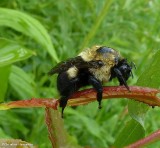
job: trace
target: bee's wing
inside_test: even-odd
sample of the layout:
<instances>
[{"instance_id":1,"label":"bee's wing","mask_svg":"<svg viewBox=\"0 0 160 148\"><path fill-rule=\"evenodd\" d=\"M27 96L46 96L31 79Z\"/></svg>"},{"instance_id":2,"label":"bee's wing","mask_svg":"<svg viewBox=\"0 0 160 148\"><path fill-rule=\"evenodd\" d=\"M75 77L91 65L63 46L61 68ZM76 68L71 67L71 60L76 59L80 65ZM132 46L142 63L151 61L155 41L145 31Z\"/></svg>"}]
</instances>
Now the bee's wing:
<instances>
[{"instance_id":1,"label":"bee's wing","mask_svg":"<svg viewBox=\"0 0 160 148\"><path fill-rule=\"evenodd\" d=\"M71 67L73 66L72 63L71 59L68 60L63 62L61 62L59 63L48 72L48 75L52 75L56 73L60 73L67 70Z\"/></svg>"},{"instance_id":2,"label":"bee's wing","mask_svg":"<svg viewBox=\"0 0 160 148\"><path fill-rule=\"evenodd\" d=\"M80 56L77 56L77 57L66 60L68 61L61 62L51 69L48 73L50 75L52 75L56 73L60 73L66 71L70 68L74 66L79 69L90 68L99 68L103 66L104 65L102 61L98 60L87 62L83 60Z\"/></svg>"}]
</instances>

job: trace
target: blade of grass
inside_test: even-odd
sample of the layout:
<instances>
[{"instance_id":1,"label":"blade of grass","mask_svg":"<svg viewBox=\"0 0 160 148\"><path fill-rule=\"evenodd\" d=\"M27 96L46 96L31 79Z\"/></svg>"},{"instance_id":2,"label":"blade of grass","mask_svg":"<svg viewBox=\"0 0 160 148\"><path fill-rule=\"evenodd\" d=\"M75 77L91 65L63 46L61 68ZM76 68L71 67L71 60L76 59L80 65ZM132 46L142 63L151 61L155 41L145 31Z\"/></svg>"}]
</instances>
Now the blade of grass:
<instances>
[{"instance_id":1,"label":"blade of grass","mask_svg":"<svg viewBox=\"0 0 160 148\"><path fill-rule=\"evenodd\" d=\"M13 65L11 68L11 73L9 77L9 83L12 88L16 93L19 98L22 99L29 98L33 96L35 96L36 98L37 94L36 85L33 79L22 69L18 67ZM20 82L22 83L19 83Z\"/></svg>"},{"instance_id":2,"label":"blade of grass","mask_svg":"<svg viewBox=\"0 0 160 148\"><path fill-rule=\"evenodd\" d=\"M80 48L81 52L89 43L95 35L97 32L97 31L101 24L108 12L111 4L112 4L112 0L106 0L104 6L101 11L97 17L97 20L96 18L95 22L91 28L89 32L84 39L84 41L83 41L81 46Z\"/></svg>"},{"instance_id":3,"label":"blade of grass","mask_svg":"<svg viewBox=\"0 0 160 148\"><path fill-rule=\"evenodd\" d=\"M11 27L11 28L21 32L28 36L29 36L35 40L47 50L53 59L57 62L59 62L59 60L56 52L52 44L51 38L50 37L46 30L40 22L32 17L26 14L15 10L3 8L0 8L0 25L3 26Z\"/></svg>"},{"instance_id":4,"label":"blade of grass","mask_svg":"<svg viewBox=\"0 0 160 148\"><path fill-rule=\"evenodd\" d=\"M9 64L8 66L2 67L0 67L0 102L3 102L5 97L6 92L8 87L8 80L10 72L10 67L11 67Z\"/></svg>"},{"instance_id":5,"label":"blade of grass","mask_svg":"<svg viewBox=\"0 0 160 148\"><path fill-rule=\"evenodd\" d=\"M35 55L35 52L25 48L9 40L0 38L0 67L12 64L13 63L19 61L24 60L32 56L33 55Z\"/></svg>"}]
</instances>

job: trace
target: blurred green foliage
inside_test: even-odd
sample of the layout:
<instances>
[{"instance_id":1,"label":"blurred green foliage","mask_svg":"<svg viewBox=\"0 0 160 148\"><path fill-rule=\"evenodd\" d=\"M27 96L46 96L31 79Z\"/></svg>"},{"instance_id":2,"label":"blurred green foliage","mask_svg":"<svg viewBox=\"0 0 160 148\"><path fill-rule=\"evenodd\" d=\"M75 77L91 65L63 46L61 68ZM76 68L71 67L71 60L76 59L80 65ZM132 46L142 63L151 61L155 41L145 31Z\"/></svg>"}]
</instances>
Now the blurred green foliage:
<instances>
[{"instance_id":1,"label":"blurred green foliage","mask_svg":"<svg viewBox=\"0 0 160 148\"><path fill-rule=\"evenodd\" d=\"M134 79L130 79L128 82L129 85L138 85L158 88L160 85L158 64L160 57L158 50L160 42L160 31L159 27L160 17L160 0L152 0L148 1L144 0L135 1L131 0L120 0L122 1L104 0L99 1L93 0L83 0L79 1L75 0L61 0L57 1L53 0L36 0L32 1L24 0L0 0L0 8L0 36L0 101L2 102L23 99L28 99L32 97L37 97L44 98L53 97L58 98L58 93L56 89L56 76L48 77L46 73L58 62L77 55L83 48L92 46L94 44L103 44L119 50L121 54L129 60L135 62L137 68L134 72ZM127 100L113 100L103 101L103 108L100 110L97 109L97 102L84 106L80 106L75 109L66 107L64 123L68 133L72 136L69 140L77 141L81 146L108 147L114 145L121 147L142 137L160 128L159 108L147 112L148 108L141 103L129 102L129 110L133 120L129 115L127 109ZM0 138L7 138L9 137L21 139L42 147L51 147L44 119L44 109L12 109L14 110L0 112ZM117 85L117 80L106 85ZM160 144L157 143L151 146L155 147ZM128 134L132 135L127 137Z\"/></svg>"}]
</instances>

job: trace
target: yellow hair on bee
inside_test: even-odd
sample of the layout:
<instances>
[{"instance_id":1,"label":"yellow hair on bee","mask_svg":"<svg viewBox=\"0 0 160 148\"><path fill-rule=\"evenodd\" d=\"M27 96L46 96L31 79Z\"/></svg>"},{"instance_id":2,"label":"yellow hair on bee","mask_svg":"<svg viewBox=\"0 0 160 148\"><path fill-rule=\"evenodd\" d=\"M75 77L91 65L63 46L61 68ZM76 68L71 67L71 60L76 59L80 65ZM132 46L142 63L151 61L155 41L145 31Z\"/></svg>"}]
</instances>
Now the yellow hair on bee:
<instances>
[{"instance_id":1,"label":"yellow hair on bee","mask_svg":"<svg viewBox=\"0 0 160 148\"><path fill-rule=\"evenodd\" d=\"M96 55L97 55L96 50L100 48L102 46L96 45L90 48L88 48L83 51L78 55L81 56L84 61L88 62L94 59Z\"/></svg>"},{"instance_id":2,"label":"yellow hair on bee","mask_svg":"<svg viewBox=\"0 0 160 148\"><path fill-rule=\"evenodd\" d=\"M75 78L77 76L78 70L75 66L72 67L67 70L67 72L69 79Z\"/></svg>"},{"instance_id":3,"label":"yellow hair on bee","mask_svg":"<svg viewBox=\"0 0 160 148\"><path fill-rule=\"evenodd\" d=\"M100 68L99 69L91 68L89 70L99 81L104 82L108 82L110 78L111 73L110 70L112 67L112 66L108 64L104 66L103 66Z\"/></svg>"},{"instance_id":4,"label":"yellow hair on bee","mask_svg":"<svg viewBox=\"0 0 160 148\"><path fill-rule=\"evenodd\" d=\"M109 48L110 52L105 53L97 52L97 50L98 50L103 46L96 45L90 48L88 48L80 53L79 56L81 56L83 60L88 62L94 60L99 60L103 62L104 64L105 65L100 68L96 69L97 68L89 68L89 70L99 81L104 82L108 82L110 78L111 72L111 68L115 65L117 64L116 58L119 59L121 58L120 53L115 50L111 48Z\"/></svg>"}]
</instances>

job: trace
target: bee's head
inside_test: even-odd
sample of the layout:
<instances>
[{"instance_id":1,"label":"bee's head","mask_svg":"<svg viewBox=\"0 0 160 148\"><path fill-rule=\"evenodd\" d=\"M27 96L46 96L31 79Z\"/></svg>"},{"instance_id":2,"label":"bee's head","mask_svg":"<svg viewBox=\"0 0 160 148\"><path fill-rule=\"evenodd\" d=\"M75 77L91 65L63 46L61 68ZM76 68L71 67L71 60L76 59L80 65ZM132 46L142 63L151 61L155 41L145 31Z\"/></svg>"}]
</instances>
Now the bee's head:
<instances>
[{"instance_id":1,"label":"bee's head","mask_svg":"<svg viewBox=\"0 0 160 148\"><path fill-rule=\"evenodd\" d=\"M117 66L118 66L118 68L121 72L125 80L127 81L130 76L132 76L133 78L132 68L135 67L135 64L132 62L129 64L126 59L124 59L120 61Z\"/></svg>"},{"instance_id":2,"label":"bee's head","mask_svg":"<svg viewBox=\"0 0 160 148\"><path fill-rule=\"evenodd\" d=\"M110 80L113 78L117 77L117 72L116 74L114 68L118 69L118 70L122 76L125 81L127 81L130 76L134 77L133 76L132 70L134 66L134 68L136 68L134 63L133 62L129 63L128 63L126 59L123 59L119 61L118 64L113 67L111 71L111 76ZM121 81L120 84L121 86Z\"/></svg>"}]
</instances>

